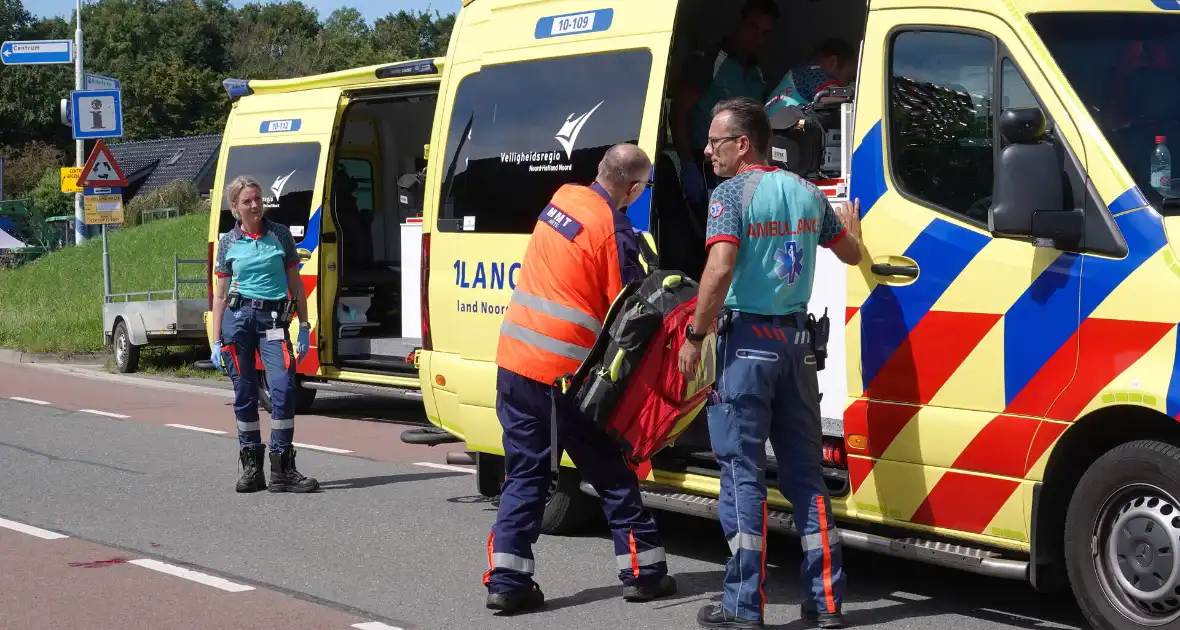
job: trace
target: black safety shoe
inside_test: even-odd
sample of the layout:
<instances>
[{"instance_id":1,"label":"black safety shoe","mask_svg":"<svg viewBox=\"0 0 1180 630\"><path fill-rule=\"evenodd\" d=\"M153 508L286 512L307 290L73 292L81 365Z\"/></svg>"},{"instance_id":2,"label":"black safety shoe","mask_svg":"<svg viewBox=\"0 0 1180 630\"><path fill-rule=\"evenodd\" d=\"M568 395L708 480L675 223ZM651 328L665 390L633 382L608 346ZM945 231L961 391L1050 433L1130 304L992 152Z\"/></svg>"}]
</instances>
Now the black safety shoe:
<instances>
[{"instance_id":1,"label":"black safety shoe","mask_svg":"<svg viewBox=\"0 0 1180 630\"><path fill-rule=\"evenodd\" d=\"M260 444L240 449L239 458L242 465L243 471L236 485L236 492L241 493L250 493L265 490L267 486L263 469L265 457L265 445Z\"/></svg>"},{"instance_id":2,"label":"black safety shoe","mask_svg":"<svg viewBox=\"0 0 1180 630\"><path fill-rule=\"evenodd\" d=\"M722 603L708 604L700 609L697 616L698 624L706 628L724 628L747 629L764 628L762 620L745 620L737 618L736 614L725 610Z\"/></svg>"},{"instance_id":3,"label":"black safety shoe","mask_svg":"<svg viewBox=\"0 0 1180 630\"><path fill-rule=\"evenodd\" d=\"M503 593L487 594L486 608L509 614L535 609L544 605L545 597L539 586L535 582L531 586Z\"/></svg>"},{"instance_id":4,"label":"black safety shoe","mask_svg":"<svg viewBox=\"0 0 1180 630\"><path fill-rule=\"evenodd\" d=\"M664 575L658 578L646 580L624 587L624 600L631 602L646 602L659 598L674 595L677 590L677 584L674 578L668 575Z\"/></svg>"},{"instance_id":5,"label":"black safety shoe","mask_svg":"<svg viewBox=\"0 0 1180 630\"><path fill-rule=\"evenodd\" d=\"M318 489L318 481L313 478L306 477L297 470L295 464L295 448L289 445L279 452L270 451L271 473L270 484L269 488L270 492L288 492L303 493L312 492Z\"/></svg>"},{"instance_id":6,"label":"black safety shoe","mask_svg":"<svg viewBox=\"0 0 1180 630\"><path fill-rule=\"evenodd\" d=\"M804 603L801 606L800 618L822 629L831 629L844 628L845 624L841 613L819 613L813 604Z\"/></svg>"}]
</instances>

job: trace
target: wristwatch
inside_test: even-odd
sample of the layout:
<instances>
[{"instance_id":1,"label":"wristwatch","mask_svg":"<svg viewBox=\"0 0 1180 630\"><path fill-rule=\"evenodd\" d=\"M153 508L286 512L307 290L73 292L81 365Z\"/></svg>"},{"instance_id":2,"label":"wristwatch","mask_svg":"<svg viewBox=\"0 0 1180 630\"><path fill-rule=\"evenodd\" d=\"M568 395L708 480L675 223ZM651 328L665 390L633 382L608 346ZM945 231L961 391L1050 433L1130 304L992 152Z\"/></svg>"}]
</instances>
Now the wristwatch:
<instances>
[{"instance_id":1,"label":"wristwatch","mask_svg":"<svg viewBox=\"0 0 1180 630\"><path fill-rule=\"evenodd\" d=\"M707 334L699 334L694 331L693 325L690 322L686 327L686 336L687 340L694 342L699 342L704 340Z\"/></svg>"}]
</instances>

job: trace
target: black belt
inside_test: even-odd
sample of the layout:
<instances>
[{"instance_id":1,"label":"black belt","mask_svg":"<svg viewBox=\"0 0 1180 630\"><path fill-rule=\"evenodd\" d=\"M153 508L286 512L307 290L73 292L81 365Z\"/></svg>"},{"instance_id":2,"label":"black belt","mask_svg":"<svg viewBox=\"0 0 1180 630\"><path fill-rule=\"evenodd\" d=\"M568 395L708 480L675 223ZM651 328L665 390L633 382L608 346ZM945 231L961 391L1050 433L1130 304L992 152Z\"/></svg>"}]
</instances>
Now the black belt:
<instances>
[{"instance_id":1,"label":"black belt","mask_svg":"<svg viewBox=\"0 0 1180 630\"><path fill-rule=\"evenodd\" d=\"M786 326L791 326L795 328L802 329L807 328L808 320L806 313L799 312L781 315L768 315L736 311L734 313L734 319L749 322L754 322L771 324L777 327Z\"/></svg>"},{"instance_id":2,"label":"black belt","mask_svg":"<svg viewBox=\"0 0 1180 630\"><path fill-rule=\"evenodd\" d=\"M230 294L228 300L228 306L231 308L239 308L243 306L248 306L256 310L281 311L285 310L289 302L287 299L279 300L262 300L243 297L239 294Z\"/></svg>"}]
</instances>

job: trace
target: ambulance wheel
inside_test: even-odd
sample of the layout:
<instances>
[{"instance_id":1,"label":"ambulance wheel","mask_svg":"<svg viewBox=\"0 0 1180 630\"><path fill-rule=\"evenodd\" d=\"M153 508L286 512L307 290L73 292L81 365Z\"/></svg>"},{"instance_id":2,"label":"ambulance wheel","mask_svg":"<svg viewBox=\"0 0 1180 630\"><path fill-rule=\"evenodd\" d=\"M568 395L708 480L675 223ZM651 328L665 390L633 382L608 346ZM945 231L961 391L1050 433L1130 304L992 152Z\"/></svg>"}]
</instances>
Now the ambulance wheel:
<instances>
[{"instance_id":1,"label":"ambulance wheel","mask_svg":"<svg viewBox=\"0 0 1180 630\"><path fill-rule=\"evenodd\" d=\"M116 324L113 334L114 357L117 370L121 373L131 373L137 370L140 357L140 347L133 344L130 339L126 324L122 319Z\"/></svg>"},{"instance_id":2,"label":"ambulance wheel","mask_svg":"<svg viewBox=\"0 0 1180 630\"><path fill-rule=\"evenodd\" d=\"M318 390L302 387L302 377L296 374L295 401L295 415L304 415L309 413L314 402ZM269 387L264 370L259 369L257 372L259 396L259 404L267 413L271 413L273 406L270 396Z\"/></svg>"},{"instance_id":3,"label":"ambulance wheel","mask_svg":"<svg viewBox=\"0 0 1180 630\"><path fill-rule=\"evenodd\" d=\"M1078 484L1070 502L1066 519L1064 544L1069 580L1082 611L1095 628L1107 630L1173 626L1180 617L1180 448L1159 441L1141 440L1120 445L1108 452L1091 465Z\"/></svg>"},{"instance_id":4,"label":"ambulance wheel","mask_svg":"<svg viewBox=\"0 0 1180 630\"><path fill-rule=\"evenodd\" d=\"M580 490L580 475L573 469L562 467L550 484L541 526L542 533L553 535L567 535L581 532L594 522L595 516L601 514L601 509L595 499Z\"/></svg>"},{"instance_id":5,"label":"ambulance wheel","mask_svg":"<svg viewBox=\"0 0 1180 630\"><path fill-rule=\"evenodd\" d=\"M505 474L504 457L480 452L475 452L477 490L481 496L491 498L501 494Z\"/></svg>"}]
</instances>

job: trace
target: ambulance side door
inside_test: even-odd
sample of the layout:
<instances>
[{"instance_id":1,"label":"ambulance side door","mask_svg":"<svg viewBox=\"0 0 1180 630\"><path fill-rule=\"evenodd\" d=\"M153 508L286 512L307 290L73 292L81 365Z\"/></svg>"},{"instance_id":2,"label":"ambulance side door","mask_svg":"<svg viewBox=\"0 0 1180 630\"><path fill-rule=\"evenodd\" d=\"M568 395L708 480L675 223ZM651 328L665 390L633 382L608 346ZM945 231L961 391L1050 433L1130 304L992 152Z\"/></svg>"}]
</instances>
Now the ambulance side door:
<instances>
[{"instance_id":1,"label":"ambulance side door","mask_svg":"<svg viewBox=\"0 0 1180 630\"><path fill-rule=\"evenodd\" d=\"M860 199L866 260L848 276L849 405L845 412L845 429L856 510L928 528L943 528L973 535L1027 542L1025 478L1041 418L1072 379L1077 362L1081 258L1048 246L991 236L988 220L999 152L1006 144L997 127L1003 107L1041 107L1051 127L1049 141L1062 148L1066 166L1084 190L1085 157L1081 139L1067 112L1014 31L1000 18L980 12L908 9L871 11L858 97L851 195Z\"/></svg>"}]
</instances>

